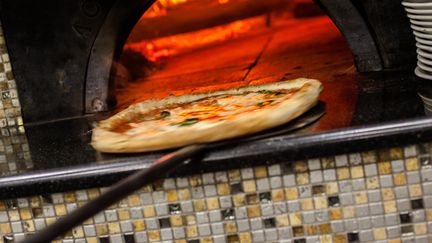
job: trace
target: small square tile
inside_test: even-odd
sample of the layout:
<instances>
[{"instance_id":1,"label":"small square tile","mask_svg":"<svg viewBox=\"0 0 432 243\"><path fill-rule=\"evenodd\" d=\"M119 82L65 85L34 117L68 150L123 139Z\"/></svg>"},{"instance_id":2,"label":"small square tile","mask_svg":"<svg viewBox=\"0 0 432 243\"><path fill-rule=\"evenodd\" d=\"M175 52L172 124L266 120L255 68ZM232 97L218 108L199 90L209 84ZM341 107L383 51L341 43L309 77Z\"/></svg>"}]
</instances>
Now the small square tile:
<instances>
[{"instance_id":1,"label":"small square tile","mask_svg":"<svg viewBox=\"0 0 432 243\"><path fill-rule=\"evenodd\" d=\"M302 224L302 220L301 213L291 213L290 215L289 213L289 217L291 224L292 225L300 225Z\"/></svg>"},{"instance_id":2,"label":"small square tile","mask_svg":"<svg viewBox=\"0 0 432 243\"><path fill-rule=\"evenodd\" d=\"M253 238L253 242L263 242L265 241L264 232L261 230L257 231L253 231L252 234Z\"/></svg>"},{"instance_id":3,"label":"small square tile","mask_svg":"<svg viewBox=\"0 0 432 243\"><path fill-rule=\"evenodd\" d=\"M387 238L387 233L385 228L377 228L373 229L373 235L375 240L383 240Z\"/></svg>"},{"instance_id":4,"label":"small square tile","mask_svg":"<svg viewBox=\"0 0 432 243\"><path fill-rule=\"evenodd\" d=\"M209 225L207 224L201 224L199 225L198 226L199 235L201 236L206 236L211 235L211 230Z\"/></svg>"},{"instance_id":5,"label":"small square tile","mask_svg":"<svg viewBox=\"0 0 432 243\"><path fill-rule=\"evenodd\" d=\"M221 183L228 182L228 177L226 172L224 171L218 171L220 172L216 172L215 175L215 179L217 183Z\"/></svg>"},{"instance_id":6,"label":"small square tile","mask_svg":"<svg viewBox=\"0 0 432 243\"><path fill-rule=\"evenodd\" d=\"M401 234L401 230L400 226L394 226L392 227L388 227L387 230L388 234L387 234L389 239L393 239L399 237Z\"/></svg>"},{"instance_id":7,"label":"small square tile","mask_svg":"<svg viewBox=\"0 0 432 243\"><path fill-rule=\"evenodd\" d=\"M310 178L311 183L319 183L323 181L323 175L321 171L319 170L314 170L316 171L311 171L310 173L310 177L311 179Z\"/></svg>"},{"instance_id":8,"label":"small square tile","mask_svg":"<svg viewBox=\"0 0 432 243\"><path fill-rule=\"evenodd\" d=\"M211 228L212 232L214 235L217 234L224 234L224 228L223 223L219 222L220 223L215 223L211 224Z\"/></svg>"},{"instance_id":9,"label":"small square tile","mask_svg":"<svg viewBox=\"0 0 432 243\"><path fill-rule=\"evenodd\" d=\"M401 231L402 235L412 234L414 231L414 229L412 225L402 225L401 227Z\"/></svg>"},{"instance_id":10,"label":"small square tile","mask_svg":"<svg viewBox=\"0 0 432 243\"><path fill-rule=\"evenodd\" d=\"M411 216L412 214L412 222L416 222L414 223L420 222L424 222L426 218L425 210L421 209L413 211L412 210Z\"/></svg>"},{"instance_id":11,"label":"small square tile","mask_svg":"<svg viewBox=\"0 0 432 243\"><path fill-rule=\"evenodd\" d=\"M392 175L382 175L384 176L380 176L380 183L382 187L392 187L393 185L393 180Z\"/></svg>"},{"instance_id":12,"label":"small square tile","mask_svg":"<svg viewBox=\"0 0 432 243\"><path fill-rule=\"evenodd\" d=\"M416 200L411 200L411 206L413 210L421 209L425 208L424 207L423 199L414 199Z\"/></svg>"},{"instance_id":13,"label":"small square tile","mask_svg":"<svg viewBox=\"0 0 432 243\"><path fill-rule=\"evenodd\" d=\"M341 208L331 208L329 211L329 215L330 219L334 220L341 219L342 219L343 214Z\"/></svg>"},{"instance_id":14,"label":"small square tile","mask_svg":"<svg viewBox=\"0 0 432 243\"><path fill-rule=\"evenodd\" d=\"M238 220L237 223L237 227L239 231L240 232L249 231L250 229L249 223L248 220ZM213 233L215 234L214 230Z\"/></svg>"},{"instance_id":15,"label":"small square tile","mask_svg":"<svg viewBox=\"0 0 432 243\"><path fill-rule=\"evenodd\" d=\"M416 146L414 145L410 145L412 146L406 146L404 149L404 153L406 157L410 157L418 155L417 154Z\"/></svg>"},{"instance_id":16,"label":"small square tile","mask_svg":"<svg viewBox=\"0 0 432 243\"><path fill-rule=\"evenodd\" d=\"M304 185L310 183L309 174L307 173L300 173L296 174L296 181L298 185Z\"/></svg>"},{"instance_id":17,"label":"small square tile","mask_svg":"<svg viewBox=\"0 0 432 243\"><path fill-rule=\"evenodd\" d=\"M391 162L392 166L392 170L394 173L398 173L404 171L405 169L404 165L404 161L402 160L395 160Z\"/></svg>"},{"instance_id":18,"label":"small square tile","mask_svg":"<svg viewBox=\"0 0 432 243\"><path fill-rule=\"evenodd\" d=\"M394 189L396 198L399 199L407 198L409 197L408 188L405 186L398 186L400 187L395 187Z\"/></svg>"},{"instance_id":19,"label":"small square tile","mask_svg":"<svg viewBox=\"0 0 432 243\"><path fill-rule=\"evenodd\" d=\"M241 183L234 183L230 184L230 192L233 194L237 194L243 192L243 188Z\"/></svg>"},{"instance_id":20,"label":"small square tile","mask_svg":"<svg viewBox=\"0 0 432 243\"><path fill-rule=\"evenodd\" d=\"M387 226L391 226L399 224L399 215L395 213L391 213L393 214L389 214L385 215L385 222Z\"/></svg>"},{"instance_id":21,"label":"small square tile","mask_svg":"<svg viewBox=\"0 0 432 243\"><path fill-rule=\"evenodd\" d=\"M379 173L378 172L376 164L366 164L365 166L364 164L364 169L366 177L375 176Z\"/></svg>"},{"instance_id":22,"label":"small square tile","mask_svg":"<svg viewBox=\"0 0 432 243\"><path fill-rule=\"evenodd\" d=\"M377 215L379 216L375 216L371 217L371 219L373 227L380 227L385 226L385 219L383 215Z\"/></svg>"},{"instance_id":23,"label":"small square tile","mask_svg":"<svg viewBox=\"0 0 432 243\"><path fill-rule=\"evenodd\" d=\"M356 208L356 215L357 217L361 217L368 216L369 214L369 208L367 204L363 205L358 205L354 208Z\"/></svg>"},{"instance_id":24,"label":"small square tile","mask_svg":"<svg viewBox=\"0 0 432 243\"><path fill-rule=\"evenodd\" d=\"M275 189L277 190L272 190L271 193L271 201L278 202L286 201L285 200L285 193L283 189Z\"/></svg>"},{"instance_id":25,"label":"small square tile","mask_svg":"<svg viewBox=\"0 0 432 243\"><path fill-rule=\"evenodd\" d=\"M289 213L290 212L295 212L300 211L300 202L296 200L297 201L288 201L287 203Z\"/></svg>"},{"instance_id":26,"label":"small square tile","mask_svg":"<svg viewBox=\"0 0 432 243\"><path fill-rule=\"evenodd\" d=\"M367 189L376 189L380 187L380 184L378 176L374 176L372 177L368 177L366 180L366 185Z\"/></svg>"},{"instance_id":27,"label":"small square tile","mask_svg":"<svg viewBox=\"0 0 432 243\"><path fill-rule=\"evenodd\" d=\"M336 170L334 169L327 169L323 171L323 176L325 181L335 181L336 179Z\"/></svg>"},{"instance_id":28,"label":"small square tile","mask_svg":"<svg viewBox=\"0 0 432 243\"><path fill-rule=\"evenodd\" d=\"M362 191L360 192L356 192L354 195L354 199L356 204L365 204L369 202L368 195L366 191Z\"/></svg>"},{"instance_id":29,"label":"small square tile","mask_svg":"<svg viewBox=\"0 0 432 243\"><path fill-rule=\"evenodd\" d=\"M196 217L198 224L208 223L209 221L208 213L206 212L198 212L200 213L196 213Z\"/></svg>"},{"instance_id":30,"label":"small square tile","mask_svg":"<svg viewBox=\"0 0 432 243\"><path fill-rule=\"evenodd\" d=\"M303 226L294 226L293 228L292 226L293 236L296 237L300 237L305 235L304 228Z\"/></svg>"},{"instance_id":31,"label":"small square tile","mask_svg":"<svg viewBox=\"0 0 432 243\"><path fill-rule=\"evenodd\" d=\"M363 179L355 179L355 181L354 179L352 183L353 187L353 190L356 191L364 190L366 187L365 180Z\"/></svg>"},{"instance_id":32,"label":"small square tile","mask_svg":"<svg viewBox=\"0 0 432 243\"><path fill-rule=\"evenodd\" d=\"M420 173L417 171L409 171L411 172L407 172L407 180L408 184L416 184L420 183L420 178L421 180Z\"/></svg>"},{"instance_id":33,"label":"small square tile","mask_svg":"<svg viewBox=\"0 0 432 243\"><path fill-rule=\"evenodd\" d=\"M279 164L274 164L276 165L270 165L268 168L268 172L270 176L282 175L281 174L281 168Z\"/></svg>"},{"instance_id":34,"label":"small square tile","mask_svg":"<svg viewBox=\"0 0 432 243\"><path fill-rule=\"evenodd\" d=\"M316 222L315 221L315 213L313 212L303 212L303 219L304 223L308 224Z\"/></svg>"},{"instance_id":35,"label":"small square tile","mask_svg":"<svg viewBox=\"0 0 432 243\"><path fill-rule=\"evenodd\" d=\"M204 196L204 189L201 187L194 187L191 189L192 195L192 197L197 199L198 198L203 198Z\"/></svg>"},{"instance_id":36,"label":"small square tile","mask_svg":"<svg viewBox=\"0 0 432 243\"><path fill-rule=\"evenodd\" d=\"M187 187L189 186L188 179L184 177L179 177L177 178L176 179L176 183L178 188L182 188Z\"/></svg>"},{"instance_id":37,"label":"small square tile","mask_svg":"<svg viewBox=\"0 0 432 243\"><path fill-rule=\"evenodd\" d=\"M316 211L315 213L315 217L318 222L322 222L330 220L329 219L329 211L327 210L323 210L319 211Z\"/></svg>"},{"instance_id":38,"label":"small square tile","mask_svg":"<svg viewBox=\"0 0 432 243\"><path fill-rule=\"evenodd\" d=\"M339 194L340 201L342 205L350 205L354 204L354 199L352 194L350 193L341 193L343 194Z\"/></svg>"},{"instance_id":39,"label":"small square tile","mask_svg":"<svg viewBox=\"0 0 432 243\"><path fill-rule=\"evenodd\" d=\"M209 214L209 218L211 222L217 222L222 220L222 215L224 215L224 212L225 210L222 211L222 214L220 211L216 210L212 211L210 211ZM234 212L231 213L234 215Z\"/></svg>"},{"instance_id":40,"label":"small square tile","mask_svg":"<svg viewBox=\"0 0 432 243\"><path fill-rule=\"evenodd\" d=\"M295 178L294 174L290 174L288 175L284 175L283 178L283 182L285 187L294 186L296 185Z\"/></svg>"},{"instance_id":41,"label":"small square tile","mask_svg":"<svg viewBox=\"0 0 432 243\"><path fill-rule=\"evenodd\" d=\"M343 180L350 179L350 170L346 167L341 167L343 168L339 168L335 171L337 172L337 176L338 180Z\"/></svg>"},{"instance_id":42,"label":"small square tile","mask_svg":"<svg viewBox=\"0 0 432 243\"><path fill-rule=\"evenodd\" d=\"M348 166L348 157L345 155L337 155L339 156L335 156L335 163L337 167L343 167Z\"/></svg>"},{"instance_id":43,"label":"small square tile","mask_svg":"<svg viewBox=\"0 0 432 243\"><path fill-rule=\"evenodd\" d=\"M278 235L280 239L290 239L292 237L292 233L291 228L287 228L289 227L285 228L279 228L278 231Z\"/></svg>"},{"instance_id":44,"label":"small square tile","mask_svg":"<svg viewBox=\"0 0 432 243\"><path fill-rule=\"evenodd\" d=\"M405 173L395 173L397 174L393 174L393 181L394 185L399 186L408 184L407 183Z\"/></svg>"},{"instance_id":45,"label":"small square tile","mask_svg":"<svg viewBox=\"0 0 432 243\"><path fill-rule=\"evenodd\" d=\"M261 215L260 207L258 206L249 206L248 208L247 206L248 217L252 218L256 217L260 217Z\"/></svg>"},{"instance_id":46,"label":"small square tile","mask_svg":"<svg viewBox=\"0 0 432 243\"><path fill-rule=\"evenodd\" d=\"M319 159L309 159L307 162L309 170L319 170L321 168L321 164Z\"/></svg>"},{"instance_id":47,"label":"small square tile","mask_svg":"<svg viewBox=\"0 0 432 243\"><path fill-rule=\"evenodd\" d=\"M351 206L347 207L343 207L342 210L344 218L348 219L350 218L354 218L356 216L356 212L354 206Z\"/></svg>"},{"instance_id":48,"label":"small square tile","mask_svg":"<svg viewBox=\"0 0 432 243\"><path fill-rule=\"evenodd\" d=\"M390 174L391 172L391 166L390 162L382 162L378 163L378 171L380 175Z\"/></svg>"},{"instance_id":49,"label":"small square tile","mask_svg":"<svg viewBox=\"0 0 432 243\"><path fill-rule=\"evenodd\" d=\"M345 230L344 222L340 220L336 220L338 221L332 221L331 224L332 231L335 233L344 232Z\"/></svg>"},{"instance_id":50,"label":"small square tile","mask_svg":"<svg viewBox=\"0 0 432 243\"><path fill-rule=\"evenodd\" d=\"M274 214L273 205L269 204L263 204L265 205L261 205L261 215L264 216L269 216Z\"/></svg>"},{"instance_id":51,"label":"small square tile","mask_svg":"<svg viewBox=\"0 0 432 243\"><path fill-rule=\"evenodd\" d=\"M383 204L384 208L384 212L387 214L396 212L397 210L396 201L392 201L394 200L390 201L385 201Z\"/></svg>"},{"instance_id":52,"label":"small square tile","mask_svg":"<svg viewBox=\"0 0 432 243\"><path fill-rule=\"evenodd\" d=\"M401 224L405 224L413 222L412 221L412 215L410 213L406 212L407 213L400 213L399 216Z\"/></svg>"},{"instance_id":53,"label":"small square tile","mask_svg":"<svg viewBox=\"0 0 432 243\"><path fill-rule=\"evenodd\" d=\"M261 191L266 191L270 190L270 184L268 178L261 178L263 179L258 179L256 183L257 187L258 190Z\"/></svg>"},{"instance_id":54,"label":"small square tile","mask_svg":"<svg viewBox=\"0 0 432 243\"><path fill-rule=\"evenodd\" d=\"M267 167L265 166L258 166L254 168L254 173L256 178L260 178L267 177L268 175L267 171Z\"/></svg>"},{"instance_id":55,"label":"small square tile","mask_svg":"<svg viewBox=\"0 0 432 243\"><path fill-rule=\"evenodd\" d=\"M204 187L204 194L208 197L212 196L216 196L217 194L217 190L215 185L207 185L205 186Z\"/></svg>"},{"instance_id":56,"label":"small square tile","mask_svg":"<svg viewBox=\"0 0 432 243\"><path fill-rule=\"evenodd\" d=\"M247 218L247 211L246 207L237 207L239 208L235 208L235 218L238 219L242 219Z\"/></svg>"},{"instance_id":57,"label":"small square tile","mask_svg":"<svg viewBox=\"0 0 432 243\"><path fill-rule=\"evenodd\" d=\"M223 208L228 208L232 207L232 203L231 196L224 196L226 197L221 197L219 198L220 202L220 207Z\"/></svg>"},{"instance_id":58,"label":"small square tile","mask_svg":"<svg viewBox=\"0 0 432 243\"><path fill-rule=\"evenodd\" d=\"M359 229L364 230L364 229L368 229L372 228L372 223L370 218L369 217L365 217L363 218L359 218L358 221L358 225Z\"/></svg>"},{"instance_id":59,"label":"small square tile","mask_svg":"<svg viewBox=\"0 0 432 243\"><path fill-rule=\"evenodd\" d=\"M381 194L379 190L371 190L369 191L368 192L368 196L369 202L378 202L382 200L381 198Z\"/></svg>"},{"instance_id":60,"label":"small square tile","mask_svg":"<svg viewBox=\"0 0 432 243\"><path fill-rule=\"evenodd\" d=\"M275 203L274 206L275 214L278 214L276 215L287 213L287 205L284 203Z\"/></svg>"},{"instance_id":61,"label":"small square tile","mask_svg":"<svg viewBox=\"0 0 432 243\"><path fill-rule=\"evenodd\" d=\"M187 213L193 212L193 205L191 201L184 201L180 203L181 207L180 205L181 210L180 212ZM174 212L178 212L180 211L172 211Z\"/></svg>"},{"instance_id":62,"label":"small square tile","mask_svg":"<svg viewBox=\"0 0 432 243\"><path fill-rule=\"evenodd\" d=\"M270 185L272 189L274 189L281 188L282 186L282 178L278 176L279 177L271 177L270 180Z\"/></svg>"},{"instance_id":63,"label":"small square tile","mask_svg":"<svg viewBox=\"0 0 432 243\"><path fill-rule=\"evenodd\" d=\"M349 160L351 165L358 165L362 163L362 157L360 153L353 153L349 155Z\"/></svg>"},{"instance_id":64,"label":"small square tile","mask_svg":"<svg viewBox=\"0 0 432 243\"><path fill-rule=\"evenodd\" d=\"M373 235L372 230L366 230L359 232L359 237L361 242L372 242L373 240Z\"/></svg>"},{"instance_id":65,"label":"small square tile","mask_svg":"<svg viewBox=\"0 0 432 243\"><path fill-rule=\"evenodd\" d=\"M173 233L174 239L180 239L185 238L186 234L185 235L185 231L184 229L180 227L175 227L177 228L173 228Z\"/></svg>"},{"instance_id":66,"label":"small square tile","mask_svg":"<svg viewBox=\"0 0 432 243\"><path fill-rule=\"evenodd\" d=\"M250 225L252 230L262 229L263 227L262 223L262 219L260 218L253 218L255 219L250 219Z\"/></svg>"},{"instance_id":67,"label":"small square tile","mask_svg":"<svg viewBox=\"0 0 432 243\"><path fill-rule=\"evenodd\" d=\"M215 180L214 178L214 174L212 173L204 173L202 176L202 181L203 185L214 184Z\"/></svg>"},{"instance_id":68,"label":"small square tile","mask_svg":"<svg viewBox=\"0 0 432 243\"><path fill-rule=\"evenodd\" d=\"M432 169L428 168L429 169L422 169L421 172L421 177L423 182L428 182L432 181Z\"/></svg>"},{"instance_id":69,"label":"small square tile","mask_svg":"<svg viewBox=\"0 0 432 243\"><path fill-rule=\"evenodd\" d=\"M328 199L328 205L331 207L339 207L340 205L340 200L339 196L329 196Z\"/></svg>"},{"instance_id":70,"label":"small square tile","mask_svg":"<svg viewBox=\"0 0 432 243\"><path fill-rule=\"evenodd\" d=\"M340 192L352 192L353 190L352 181L350 180L345 180L343 181L339 181L340 188Z\"/></svg>"},{"instance_id":71,"label":"small square tile","mask_svg":"<svg viewBox=\"0 0 432 243\"><path fill-rule=\"evenodd\" d=\"M404 200L398 200L397 203L397 208L399 212L402 212L406 211L411 210L411 204L410 200L406 199L402 199Z\"/></svg>"}]
</instances>

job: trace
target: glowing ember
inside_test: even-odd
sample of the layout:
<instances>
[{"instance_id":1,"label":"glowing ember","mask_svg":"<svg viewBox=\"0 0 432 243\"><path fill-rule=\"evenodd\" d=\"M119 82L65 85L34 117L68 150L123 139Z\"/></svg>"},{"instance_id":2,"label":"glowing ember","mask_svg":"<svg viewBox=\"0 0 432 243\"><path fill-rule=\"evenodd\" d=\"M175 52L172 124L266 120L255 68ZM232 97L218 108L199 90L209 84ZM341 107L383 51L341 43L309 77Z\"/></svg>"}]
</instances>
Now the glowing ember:
<instances>
[{"instance_id":1,"label":"glowing ember","mask_svg":"<svg viewBox=\"0 0 432 243\"><path fill-rule=\"evenodd\" d=\"M150 40L144 41L137 43L129 43L125 45L125 49L131 49L134 51L142 53L149 61L158 61L164 58L181 54L192 49L198 48L227 40L236 38L248 32L252 29L256 30L260 27L265 27L265 18L261 16L247 19L233 22L229 24L201 30L198 31Z\"/></svg>"}]
</instances>

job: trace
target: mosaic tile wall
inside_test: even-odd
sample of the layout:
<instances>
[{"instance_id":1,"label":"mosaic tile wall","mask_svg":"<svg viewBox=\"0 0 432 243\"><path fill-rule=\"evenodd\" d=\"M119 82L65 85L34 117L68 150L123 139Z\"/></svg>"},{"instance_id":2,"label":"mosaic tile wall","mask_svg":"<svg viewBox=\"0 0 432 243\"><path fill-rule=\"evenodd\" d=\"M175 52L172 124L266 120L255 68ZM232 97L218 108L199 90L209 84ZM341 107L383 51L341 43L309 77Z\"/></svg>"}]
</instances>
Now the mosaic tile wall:
<instances>
[{"instance_id":1,"label":"mosaic tile wall","mask_svg":"<svg viewBox=\"0 0 432 243\"><path fill-rule=\"evenodd\" d=\"M124 243L141 242L216 243L229 242L291 242L295 243L312 242L432 242L432 143L406 147L291 162L190 176L181 178L169 178L145 187L74 229L56 242ZM105 189L91 189L71 192L0 201L0 230L3 242L15 242L55 221L56 217L64 215L100 194Z\"/></svg>"},{"instance_id":2,"label":"mosaic tile wall","mask_svg":"<svg viewBox=\"0 0 432 243\"><path fill-rule=\"evenodd\" d=\"M30 156L29 148L23 124L23 120L21 114L21 108L18 97L17 89L7 51L5 40L0 23L0 175L5 175L12 174L32 168L33 166Z\"/></svg>"}]
</instances>

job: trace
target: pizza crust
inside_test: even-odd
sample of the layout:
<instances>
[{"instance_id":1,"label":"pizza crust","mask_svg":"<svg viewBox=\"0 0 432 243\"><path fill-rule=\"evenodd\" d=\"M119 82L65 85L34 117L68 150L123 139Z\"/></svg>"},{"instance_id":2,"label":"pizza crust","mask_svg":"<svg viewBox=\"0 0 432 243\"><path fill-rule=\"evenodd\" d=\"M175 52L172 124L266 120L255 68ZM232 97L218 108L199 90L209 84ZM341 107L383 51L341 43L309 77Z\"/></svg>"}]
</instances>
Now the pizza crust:
<instances>
[{"instance_id":1,"label":"pizza crust","mask_svg":"<svg viewBox=\"0 0 432 243\"><path fill-rule=\"evenodd\" d=\"M319 95L322 90L322 85L318 80L302 78L293 80L280 82L276 83L244 87L207 93L194 94L181 96L171 96L164 99L151 99L134 105L106 120L100 122L93 131L92 140L91 145L100 152L119 153L143 152L159 150L179 147L192 144L211 142L237 137L262 131L271 128L279 126L296 118L314 106L318 101ZM235 120L225 120L217 123L201 125L196 124L192 126L179 127L175 130L165 131L155 134L147 134L129 135L110 131L115 127L128 121L136 114L164 107L171 104L187 103L208 97L222 95L226 94L237 95L247 92L263 90L294 89L301 89L287 100L268 108L248 113L242 114Z\"/></svg>"}]
</instances>

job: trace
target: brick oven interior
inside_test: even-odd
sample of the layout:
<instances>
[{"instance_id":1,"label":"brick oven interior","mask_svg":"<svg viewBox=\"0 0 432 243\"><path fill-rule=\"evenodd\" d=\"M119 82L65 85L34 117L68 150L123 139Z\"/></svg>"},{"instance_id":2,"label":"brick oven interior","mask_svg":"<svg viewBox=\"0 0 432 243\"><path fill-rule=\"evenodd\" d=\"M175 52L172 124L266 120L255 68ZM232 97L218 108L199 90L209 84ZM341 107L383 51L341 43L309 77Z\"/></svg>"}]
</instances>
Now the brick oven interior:
<instances>
[{"instance_id":1,"label":"brick oven interior","mask_svg":"<svg viewBox=\"0 0 432 243\"><path fill-rule=\"evenodd\" d=\"M134 103L150 98L160 98L172 95L201 92L264 83L275 82L302 77L319 79L324 85L324 91L320 99L327 104L326 115L315 129L319 131L349 126L351 122L357 99L357 72L350 49L341 33L330 19L310 0L285 1L275 0L270 1L260 0L251 1L243 0L230 0L178 1L157 1L143 16L132 31L126 44L119 62L116 66L117 110L121 110Z\"/></svg>"}]
</instances>

